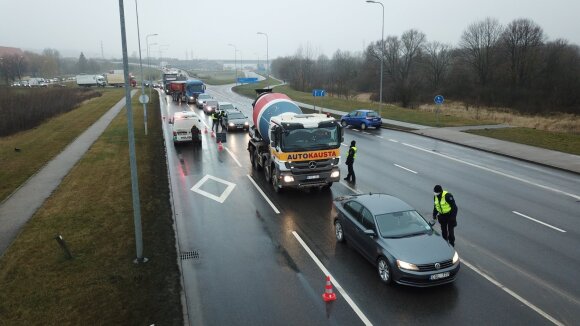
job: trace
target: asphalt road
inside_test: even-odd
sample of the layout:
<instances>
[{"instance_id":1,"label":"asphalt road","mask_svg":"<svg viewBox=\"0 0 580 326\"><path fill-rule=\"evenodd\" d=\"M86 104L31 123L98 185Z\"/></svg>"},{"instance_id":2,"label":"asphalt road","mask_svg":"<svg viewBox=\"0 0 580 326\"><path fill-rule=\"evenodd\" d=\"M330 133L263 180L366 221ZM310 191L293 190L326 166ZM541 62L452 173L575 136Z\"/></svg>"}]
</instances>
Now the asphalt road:
<instances>
[{"instance_id":1,"label":"asphalt road","mask_svg":"<svg viewBox=\"0 0 580 326\"><path fill-rule=\"evenodd\" d=\"M388 130L357 131L349 128L345 133L345 144L355 138L358 149L356 165L357 186L337 183L328 191L286 191L277 195L266 182L262 174L252 171L246 149L248 138L246 133L228 133L223 152L219 151L213 138L204 134L202 147L167 145L180 251L190 255L181 261L190 325L257 324L331 324L344 325L397 323L402 324L448 323L455 324L576 324L580 304L580 246L579 221L580 178L576 175L473 150L407 133ZM337 196L357 192L382 192L396 195L414 206L425 216L430 216L432 209L432 188L439 183L455 195L459 208L456 248L463 262L456 283L435 288L418 289L401 286L388 287L381 284L373 267L348 245L336 244L334 237L332 199ZM232 93L229 86L209 87L207 91L219 100L231 102L251 118L251 100ZM326 276L315 260L332 275L338 299L330 305L322 302ZM192 105L178 105L170 102L161 108L165 117L178 110L194 110L210 126L209 118Z\"/></svg>"}]
</instances>

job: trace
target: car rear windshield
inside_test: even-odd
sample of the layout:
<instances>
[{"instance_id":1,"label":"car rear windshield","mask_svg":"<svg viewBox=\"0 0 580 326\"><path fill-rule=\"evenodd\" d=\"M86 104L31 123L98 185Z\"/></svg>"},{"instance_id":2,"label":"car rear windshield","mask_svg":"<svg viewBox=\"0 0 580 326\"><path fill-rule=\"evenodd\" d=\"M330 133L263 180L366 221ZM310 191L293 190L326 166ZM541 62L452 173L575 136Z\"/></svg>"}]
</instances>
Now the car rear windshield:
<instances>
[{"instance_id":1,"label":"car rear windshield","mask_svg":"<svg viewBox=\"0 0 580 326\"><path fill-rule=\"evenodd\" d=\"M367 112L367 117L378 117L378 114L376 112L372 111L371 112Z\"/></svg>"},{"instance_id":2,"label":"car rear windshield","mask_svg":"<svg viewBox=\"0 0 580 326\"><path fill-rule=\"evenodd\" d=\"M419 213L413 210L398 212L376 215L377 226L381 236L385 238L398 238L427 233L431 231L431 227L423 218Z\"/></svg>"}]
</instances>

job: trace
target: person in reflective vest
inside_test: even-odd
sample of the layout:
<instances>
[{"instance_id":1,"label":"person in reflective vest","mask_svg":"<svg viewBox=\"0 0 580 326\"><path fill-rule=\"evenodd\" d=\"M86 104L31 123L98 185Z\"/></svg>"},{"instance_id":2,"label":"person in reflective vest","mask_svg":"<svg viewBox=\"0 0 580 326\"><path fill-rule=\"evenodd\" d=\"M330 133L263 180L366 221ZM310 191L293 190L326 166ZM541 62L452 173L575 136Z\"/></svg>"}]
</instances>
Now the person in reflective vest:
<instances>
[{"instance_id":1,"label":"person in reflective vest","mask_svg":"<svg viewBox=\"0 0 580 326\"><path fill-rule=\"evenodd\" d=\"M447 241L454 247L455 242L454 229L457 225L456 215L457 217L458 208L455 202L453 195L446 190L443 190L439 184L434 187L434 200L433 219L438 220L441 227L443 238Z\"/></svg>"},{"instance_id":2,"label":"person in reflective vest","mask_svg":"<svg viewBox=\"0 0 580 326\"><path fill-rule=\"evenodd\" d=\"M212 131L215 129L216 134L218 132L218 128L219 124L218 121L219 113L214 110L211 115L212 123Z\"/></svg>"},{"instance_id":3,"label":"person in reflective vest","mask_svg":"<svg viewBox=\"0 0 580 326\"><path fill-rule=\"evenodd\" d=\"M356 141L352 139L351 143L346 161L347 162L345 162L348 168L348 173L344 180L354 183L356 183L356 178L353 167L354 161L356 157L357 148L356 147Z\"/></svg>"}]
</instances>

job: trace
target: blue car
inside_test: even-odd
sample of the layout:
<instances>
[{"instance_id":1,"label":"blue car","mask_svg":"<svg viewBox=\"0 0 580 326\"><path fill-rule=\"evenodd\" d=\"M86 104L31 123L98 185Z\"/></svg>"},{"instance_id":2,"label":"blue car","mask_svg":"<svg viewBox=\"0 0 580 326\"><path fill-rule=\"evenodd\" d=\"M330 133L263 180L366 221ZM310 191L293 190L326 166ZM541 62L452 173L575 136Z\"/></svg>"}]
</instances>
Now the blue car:
<instances>
[{"instance_id":1,"label":"blue car","mask_svg":"<svg viewBox=\"0 0 580 326\"><path fill-rule=\"evenodd\" d=\"M360 129L364 130L370 127L380 128L382 121L380 115L376 112L372 110L364 109L360 109L351 112L341 117L341 125L344 127L348 126L348 125L360 128Z\"/></svg>"}]
</instances>

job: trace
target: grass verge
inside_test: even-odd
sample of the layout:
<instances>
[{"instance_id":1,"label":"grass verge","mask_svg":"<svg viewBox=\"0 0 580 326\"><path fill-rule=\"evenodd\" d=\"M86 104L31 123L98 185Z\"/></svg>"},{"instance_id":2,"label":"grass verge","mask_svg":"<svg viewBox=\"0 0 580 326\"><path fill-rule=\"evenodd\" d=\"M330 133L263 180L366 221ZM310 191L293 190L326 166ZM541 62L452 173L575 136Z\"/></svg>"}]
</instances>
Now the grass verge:
<instances>
[{"instance_id":1,"label":"grass verge","mask_svg":"<svg viewBox=\"0 0 580 326\"><path fill-rule=\"evenodd\" d=\"M169 199L164 147L158 108L158 97L154 95L149 116L149 135L144 137L143 113L136 94L133 99L135 135L145 255L151 259L147 264L134 265L135 247L127 132L126 110L121 112L24 228L21 233L0 261L0 325L56 324L67 325L101 324L106 325L182 325L179 273L176 261L175 243ZM74 256L73 260L66 260L54 239L55 234L62 234Z\"/></svg>"},{"instance_id":2,"label":"grass verge","mask_svg":"<svg viewBox=\"0 0 580 326\"><path fill-rule=\"evenodd\" d=\"M43 166L57 155L70 143L96 121L116 103L122 98L123 89L103 90L103 95L98 98L94 98L83 103L77 109L57 116L35 128L17 133L10 136L0 138L0 178L0 203ZM15 149L19 149L18 153Z\"/></svg>"},{"instance_id":3,"label":"grass verge","mask_svg":"<svg viewBox=\"0 0 580 326\"><path fill-rule=\"evenodd\" d=\"M467 130L467 132L474 134L533 146L578 155L580 155L580 135L578 134L564 133L538 130L527 128L504 128L500 129Z\"/></svg>"},{"instance_id":4,"label":"grass verge","mask_svg":"<svg viewBox=\"0 0 580 326\"><path fill-rule=\"evenodd\" d=\"M219 85L232 84L236 82L236 77L243 77L241 76L236 76L236 72L233 70L227 70L223 71L192 71L191 74L200 79L205 82L204 83L212 85ZM241 74L240 72L237 73Z\"/></svg>"}]
</instances>

